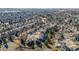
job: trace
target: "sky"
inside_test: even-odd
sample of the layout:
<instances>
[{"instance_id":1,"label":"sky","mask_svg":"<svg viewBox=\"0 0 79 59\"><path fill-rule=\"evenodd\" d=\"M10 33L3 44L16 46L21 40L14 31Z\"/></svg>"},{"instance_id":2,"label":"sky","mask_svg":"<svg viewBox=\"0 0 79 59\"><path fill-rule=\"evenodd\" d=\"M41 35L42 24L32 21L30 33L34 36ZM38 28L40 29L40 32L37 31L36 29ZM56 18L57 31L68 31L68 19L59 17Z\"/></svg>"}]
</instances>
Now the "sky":
<instances>
[{"instance_id":1,"label":"sky","mask_svg":"<svg viewBox=\"0 0 79 59\"><path fill-rule=\"evenodd\" d=\"M0 0L0 8L79 8L79 0Z\"/></svg>"}]
</instances>

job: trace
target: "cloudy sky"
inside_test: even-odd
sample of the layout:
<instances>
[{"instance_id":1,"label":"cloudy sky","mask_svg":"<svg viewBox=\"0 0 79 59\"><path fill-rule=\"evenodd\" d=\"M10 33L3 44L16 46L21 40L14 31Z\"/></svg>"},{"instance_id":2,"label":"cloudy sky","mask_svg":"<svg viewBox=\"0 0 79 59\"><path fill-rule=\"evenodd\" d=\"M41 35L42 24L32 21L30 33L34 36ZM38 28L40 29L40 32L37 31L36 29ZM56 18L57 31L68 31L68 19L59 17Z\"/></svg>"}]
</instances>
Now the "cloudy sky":
<instances>
[{"instance_id":1,"label":"cloudy sky","mask_svg":"<svg viewBox=\"0 0 79 59\"><path fill-rule=\"evenodd\" d=\"M0 0L0 8L74 8L79 7L79 1L77 0Z\"/></svg>"}]
</instances>

